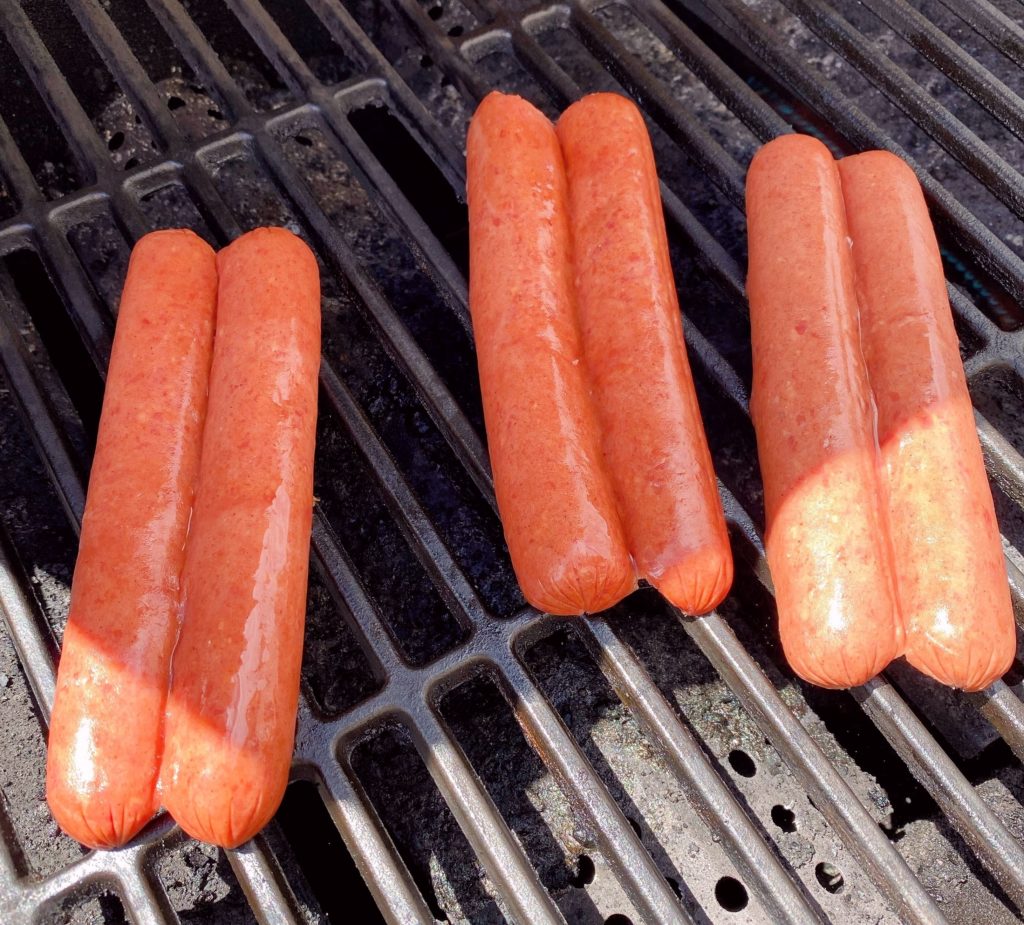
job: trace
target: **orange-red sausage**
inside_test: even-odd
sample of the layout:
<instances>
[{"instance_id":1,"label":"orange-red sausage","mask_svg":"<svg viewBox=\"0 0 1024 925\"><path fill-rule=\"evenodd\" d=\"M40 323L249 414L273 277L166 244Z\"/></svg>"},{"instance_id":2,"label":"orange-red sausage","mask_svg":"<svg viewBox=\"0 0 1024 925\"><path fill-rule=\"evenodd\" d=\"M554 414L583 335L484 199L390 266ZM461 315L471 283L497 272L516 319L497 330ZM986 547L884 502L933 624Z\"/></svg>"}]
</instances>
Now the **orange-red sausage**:
<instances>
[{"instance_id":1,"label":"orange-red sausage","mask_svg":"<svg viewBox=\"0 0 1024 925\"><path fill-rule=\"evenodd\" d=\"M125 843L149 820L159 806L155 793L162 743L164 709L172 648L178 631L179 579L199 457L216 307L217 273L213 250L189 230L158 231L141 238L132 252L119 310L86 505L51 723L47 764L47 798L55 819L67 833L88 846L109 848Z\"/></svg>"},{"instance_id":2,"label":"orange-red sausage","mask_svg":"<svg viewBox=\"0 0 1024 925\"><path fill-rule=\"evenodd\" d=\"M906 656L909 663L943 683L970 690L982 690L1009 668L1015 653L1015 625L1000 539L947 295L939 250L918 181L906 163L888 152L876 151L842 159L839 165L856 270L862 334L868 371L878 411L878 433L888 484L889 513L899 597L907 631Z\"/></svg>"},{"instance_id":3,"label":"orange-red sausage","mask_svg":"<svg viewBox=\"0 0 1024 925\"><path fill-rule=\"evenodd\" d=\"M296 720L308 567L320 337L319 275L316 260L304 242L286 230L267 228L250 232L219 253L218 317L196 500L189 534L183 578L183 629L174 653L161 781L164 806L190 835L222 846L233 847L254 835L274 814L287 784Z\"/></svg>"},{"instance_id":4,"label":"orange-red sausage","mask_svg":"<svg viewBox=\"0 0 1024 925\"><path fill-rule=\"evenodd\" d=\"M586 365L601 431L603 450L629 546L638 572L686 614L704 614L719 604L731 587L733 564L721 502L686 353L678 301L671 267L654 156L643 118L633 103L617 94L601 93L585 97L567 109L556 125L568 177L575 282Z\"/></svg>"},{"instance_id":5,"label":"orange-red sausage","mask_svg":"<svg viewBox=\"0 0 1024 925\"><path fill-rule=\"evenodd\" d=\"M597 423L587 390L571 274L571 254L565 174L556 132L546 117L521 98L492 92L475 112L468 138L468 194L470 233L470 299L490 456L498 505L514 569L527 601L555 615L602 611L634 589L636 581L601 454Z\"/></svg>"},{"instance_id":6,"label":"orange-red sausage","mask_svg":"<svg viewBox=\"0 0 1024 925\"><path fill-rule=\"evenodd\" d=\"M843 688L866 682L903 651L904 635L897 604L879 454L874 433L874 412L859 338L854 278L838 171L831 155L821 143L807 136L787 135L766 144L755 157L748 172L746 193L749 251L748 293L751 312L754 376L751 406L764 485L767 518L766 551L775 587L782 644L791 668L806 680L826 687Z\"/></svg>"}]
</instances>

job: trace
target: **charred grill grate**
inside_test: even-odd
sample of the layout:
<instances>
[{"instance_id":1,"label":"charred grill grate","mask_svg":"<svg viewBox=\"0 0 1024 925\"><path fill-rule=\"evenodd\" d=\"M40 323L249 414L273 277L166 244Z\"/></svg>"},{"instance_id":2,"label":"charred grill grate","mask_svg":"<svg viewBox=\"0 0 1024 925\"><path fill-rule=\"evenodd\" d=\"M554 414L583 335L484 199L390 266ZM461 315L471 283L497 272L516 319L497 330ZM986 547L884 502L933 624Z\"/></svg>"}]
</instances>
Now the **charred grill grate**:
<instances>
[{"instance_id":1,"label":"charred grill grate","mask_svg":"<svg viewBox=\"0 0 1024 925\"><path fill-rule=\"evenodd\" d=\"M239 921L300 922L332 914L330 891L313 884L316 855L286 845L339 833L388 921L522 921L939 921L975 913L1011 922L1024 905L1019 759L1024 753L1024 717L1018 685L944 699L896 670L847 696L794 684L772 647L763 552L754 523L762 515L749 426L742 263L743 166L757 144L794 126L820 134L839 151L882 146L910 158L924 181L946 250L952 298L1004 532L1015 605L1024 605L1022 432L1024 244L1016 233L1024 204L1018 139L1024 126L1021 81L999 58L1024 59L1021 10L1009 0L965 4L876 0L842 11L817 0L739 0L518 5L486 0L285 3L67 0L73 21L60 0L0 2L0 114L0 334L6 455L39 454L10 467L11 480L36 466L0 530L0 608L44 724L52 694L62 589L38 577L49 569L67 584L127 242L158 225L190 224L218 244L261 222L287 223L309 238L325 267L325 335L310 624L294 776L317 785L300 807L327 808L327 835L295 815L227 858L252 912L232 907ZM720 616L675 620L642 594L609 618L561 622L522 608L501 546L484 446L466 310L463 136L471 107L493 86L523 92L553 115L581 91L621 86L638 99L652 120L691 352L741 568L736 591ZM75 920L71 907L92 890L118 897L98 907L103 920L182 921L158 859L177 842L162 818L130 849L37 867L9 796L0 805L0 921ZM907 860L897 823L910 796L933 807L959 887L935 880L936 852ZM486 745L550 781L516 803L501 784L520 772L491 763ZM632 746L653 769L645 803L619 760ZM64 525L34 524L45 491L65 509ZM411 834L401 812L416 804L440 838ZM575 896L591 882L605 882L616 910ZM601 701L624 716L613 736L590 715ZM1006 800L978 786L1000 772L1009 781ZM505 742L471 721L476 710L494 716ZM453 894L431 887L433 862L445 869ZM408 796L418 774L434 802ZM540 842L554 811L569 821ZM30 433L34 452L11 437L19 427ZM672 797L667 828L655 805ZM342 897L334 918L353 914Z\"/></svg>"}]
</instances>

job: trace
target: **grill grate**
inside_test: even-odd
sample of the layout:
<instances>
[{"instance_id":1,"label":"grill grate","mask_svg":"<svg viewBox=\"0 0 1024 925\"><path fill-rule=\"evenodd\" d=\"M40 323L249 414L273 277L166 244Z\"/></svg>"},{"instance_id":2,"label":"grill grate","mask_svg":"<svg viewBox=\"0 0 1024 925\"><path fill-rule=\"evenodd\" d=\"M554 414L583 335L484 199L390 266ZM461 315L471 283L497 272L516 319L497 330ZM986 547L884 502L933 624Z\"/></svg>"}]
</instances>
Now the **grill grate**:
<instances>
[{"instance_id":1,"label":"grill grate","mask_svg":"<svg viewBox=\"0 0 1024 925\"><path fill-rule=\"evenodd\" d=\"M306 1L324 41L341 52L330 66L296 50L285 4L232 0L213 30L189 17L215 15L178 0L148 0L154 16L198 84L192 103L165 94L114 23L122 2L66 1L153 143L135 165L115 154L122 142L92 119L51 56L36 0L0 2L0 29L65 138L80 182L69 194L50 198L9 127L0 121L0 178L17 211L0 224L0 358L7 384L75 531L83 511L91 423L58 337L29 315L40 308L18 291L13 254L35 255L67 310L90 376L104 376L114 323L103 276L117 277L128 241L159 224L189 223L219 244L260 221L285 221L310 238L325 266L325 305L365 331L351 348L326 336L320 405L336 438L351 447L408 550L402 574L423 574L405 624L380 603L391 574L371 578L324 496L314 517L313 558L316 573L370 678L339 710L326 710L308 673L300 711L295 776L311 780L388 921L429 923L458 909L433 907L362 772L364 747L382 727L403 729L481 866L495 912L523 922L595 921L545 888L521 833L474 767L442 706L451 690L480 675L498 685L530 747L555 780L591 850L619 883L629 914L650 922L699 922L747 915L750 921L943 921L943 912L865 801L865 787L836 741L848 720L898 756L962 843L972 879L996 898L1009 922L1024 905L1024 864L1017 803L1012 828L971 782L978 765L950 757L935 737L927 703L893 672L915 709L886 676L846 695L807 690L779 674L758 622L767 574L755 521L761 513L746 419L749 358L744 352L742 237L743 164L755 145L795 125L821 133L841 151L881 146L908 158L922 178L948 252L953 303L972 387L992 373L1024 379L1021 318L1012 305L1024 295L1023 247L997 234L999 208L1020 217L1020 157L1001 156L974 126L988 114L1019 136L1024 102L994 73L903 0L871 0L865 5L981 106L958 115L885 54L861 11L841 14L820 0L785 0L796 21L768 2L577 2L519 7L488 0L442 3ZM585 90L619 85L636 97L653 121L677 269L692 262L717 288L683 287L688 344L699 379L735 544L746 567L729 610L696 621L675 617L694 662L713 668L706 683L730 698L766 753L781 759L779 777L764 786L806 795L832 855L795 863L766 819L769 802L746 784L749 756L726 759L690 701L670 695L630 622L667 618L646 598L611 617L569 622L539 616L509 592L505 553L493 550L493 499L469 351L464 235L445 203L463 192L465 115L492 86L518 89L553 114ZM583 646L655 749L695 815L705 857L670 880L657 837L640 828L531 655L566 634ZM93 889L114 890L135 923L178 921L152 860L173 829L163 817L123 852L89 854L47 876L31 875L0 803L0 920L17 923ZM0 533L0 606L44 723L53 694L55 641L17 543ZM255 916L260 922L301 922L317 916L273 830L227 856ZM819 74L787 41L802 22L891 101L900 132L914 124L960 164L940 183L926 145L907 148L839 85ZM977 422L998 497L1015 605L1024 606L1019 530L1024 465L1011 411ZM1008 755L1024 756L1024 715L1018 689L999 681L983 694L954 699ZM1021 27L991 2L948 7L1018 65L1024 57ZM451 627L437 649L414 624L433 594ZM348 226L372 212L388 259L379 266ZM418 284L401 266L427 271L431 312L417 317L401 290ZM423 151L435 167L412 179L387 146L403 142ZM334 201L309 176L330 158L339 182L364 192ZM435 455L423 459L402 439L397 414L407 413ZM233 32L248 37L237 61L206 41ZM318 488L338 476L321 437ZM781 833L792 824L780 797L770 816ZM475 522L459 522L450 505L467 497ZM673 66L697 77L678 85L665 76ZM637 32L648 36L645 57L627 43ZM376 406L372 390L390 390L393 407ZM209 101L200 129L185 119ZM297 160L289 144L324 160Z\"/></svg>"}]
</instances>

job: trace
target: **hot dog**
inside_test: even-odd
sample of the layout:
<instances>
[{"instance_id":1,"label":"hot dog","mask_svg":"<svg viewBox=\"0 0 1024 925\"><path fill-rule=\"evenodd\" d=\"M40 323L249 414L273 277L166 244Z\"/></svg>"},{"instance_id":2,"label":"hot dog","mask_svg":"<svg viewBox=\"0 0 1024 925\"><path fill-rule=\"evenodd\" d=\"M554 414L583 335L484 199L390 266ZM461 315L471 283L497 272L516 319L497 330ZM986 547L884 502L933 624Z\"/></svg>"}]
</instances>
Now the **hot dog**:
<instances>
[{"instance_id":1,"label":"hot dog","mask_svg":"<svg viewBox=\"0 0 1024 925\"><path fill-rule=\"evenodd\" d=\"M862 334L869 376L878 412L878 433L888 485L889 513L900 602L906 626L906 658L912 665L943 683L969 690L983 689L1007 670L1015 654L1014 618L998 529L948 300L939 250L919 184L911 168L889 152L875 151L843 159L839 165L856 270Z\"/></svg>"},{"instance_id":2,"label":"hot dog","mask_svg":"<svg viewBox=\"0 0 1024 925\"><path fill-rule=\"evenodd\" d=\"M179 579L199 457L216 307L217 273L213 249L188 230L154 232L140 239L133 250L121 299L82 528L50 729L47 765L47 798L56 821L70 836L91 847L115 847L129 840L157 810L156 788L171 652L178 630Z\"/></svg>"},{"instance_id":3,"label":"hot dog","mask_svg":"<svg viewBox=\"0 0 1024 925\"><path fill-rule=\"evenodd\" d=\"M686 353L678 301L673 279L653 151L641 114L629 100L616 94L600 93L583 98L564 111L557 126L568 178L575 281L586 366L601 430L603 450L629 546L638 572L684 612L697 615L715 608L727 594L732 580L732 557L712 463Z\"/></svg>"},{"instance_id":4,"label":"hot dog","mask_svg":"<svg viewBox=\"0 0 1024 925\"><path fill-rule=\"evenodd\" d=\"M183 573L183 627L173 658L161 783L164 806L190 835L226 847L236 846L256 833L275 812L287 784L296 718L307 581L320 340L319 274L315 258L302 240L282 228L251 231L219 253L218 317L198 484Z\"/></svg>"},{"instance_id":5,"label":"hot dog","mask_svg":"<svg viewBox=\"0 0 1024 925\"><path fill-rule=\"evenodd\" d=\"M607 609L636 587L636 580L601 454L599 431L587 388L573 288L566 183L560 148L554 127L537 109L518 97L492 93L480 104L469 129L467 158L470 237L470 303L496 497L512 562L525 598L537 608L556 614L576 614Z\"/></svg>"},{"instance_id":6,"label":"hot dog","mask_svg":"<svg viewBox=\"0 0 1024 925\"><path fill-rule=\"evenodd\" d=\"M751 406L765 491L767 556L775 587L782 644L789 664L802 678L824 687L843 688L866 682L903 650L904 633L898 610L879 455L873 425L874 412L859 337L853 269L838 171L831 155L821 143L807 136L787 135L766 144L754 158L748 174L746 199L749 247L748 295L750 304L754 369Z\"/></svg>"}]
</instances>

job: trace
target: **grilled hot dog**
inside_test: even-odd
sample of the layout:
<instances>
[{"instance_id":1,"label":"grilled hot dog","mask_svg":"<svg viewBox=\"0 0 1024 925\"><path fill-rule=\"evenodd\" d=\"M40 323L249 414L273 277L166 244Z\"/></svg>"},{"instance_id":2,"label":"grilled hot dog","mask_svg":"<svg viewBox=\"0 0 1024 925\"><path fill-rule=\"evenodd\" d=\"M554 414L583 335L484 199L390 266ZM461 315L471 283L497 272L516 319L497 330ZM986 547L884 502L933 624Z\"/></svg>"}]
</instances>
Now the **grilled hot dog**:
<instances>
[{"instance_id":1,"label":"grilled hot dog","mask_svg":"<svg viewBox=\"0 0 1024 925\"><path fill-rule=\"evenodd\" d=\"M548 119L523 99L492 92L479 106L469 131L467 160L470 237L470 300L490 456L498 505L514 569L526 600L540 609L559 615L605 610L635 588L636 581L610 485L603 466L597 423L588 393L571 274L571 254L565 174L557 136Z\"/></svg>"},{"instance_id":2,"label":"grilled hot dog","mask_svg":"<svg viewBox=\"0 0 1024 925\"><path fill-rule=\"evenodd\" d=\"M969 690L983 689L1007 670L1015 653L1015 625L1000 539L949 305L938 247L918 181L906 163L888 152L876 151L845 158L839 164L857 279L862 334L869 376L878 412L878 433L888 485L889 514L899 597L907 631L906 658L913 666L944 683Z\"/></svg>"},{"instance_id":3,"label":"grilled hot dog","mask_svg":"<svg viewBox=\"0 0 1024 925\"><path fill-rule=\"evenodd\" d=\"M47 800L58 824L86 846L110 848L128 841L157 810L156 786L163 735L163 719L171 654L178 629L179 580L199 458L213 335L217 285L215 254L206 243L188 230L159 231L141 238L132 253L119 310L81 536L50 729L47 766Z\"/></svg>"},{"instance_id":4,"label":"grilled hot dog","mask_svg":"<svg viewBox=\"0 0 1024 925\"><path fill-rule=\"evenodd\" d=\"M589 95L566 109L557 126L568 177L575 278L585 359L601 430L603 450L629 546L638 572L684 612L700 615L716 607L729 591L734 568L715 476L687 358L678 301L672 273L653 151L641 113L629 100L613 93Z\"/></svg>"},{"instance_id":5,"label":"grilled hot dog","mask_svg":"<svg viewBox=\"0 0 1024 925\"><path fill-rule=\"evenodd\" d=\"M904 631L898 610L879 455L874 431L870 389L859 337L853 269L838 170L830 153L820 142L806 136L787 135L766 144L754 158L748 174L746 199L749 243L748 297L750 302L754 372L751 406L765 491L767 521L766 550L776 592L781 640L789 664L802 678L825 687L843 688L865 683L903 650Z\"/></svg>"},{"instance_id":6,"label":"grilled hot dog","mask_svg":"<svg viewBox=\"0 0 1024 925\"><path fill-rule=\"evenodd\" d=\"M236 846L256 833L275 812L287 783L296 719L308 566L320 337L319 273L314 256L301 240L284 229L258 229L243 236L218 254L219 285L217 329L197 491L183 573L183 629L174 653L161 781L164 805L190 835L226 847Z\"/></svg>"}]
</instances>

